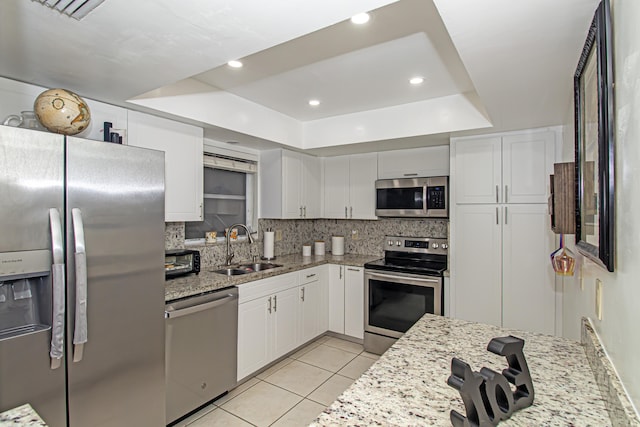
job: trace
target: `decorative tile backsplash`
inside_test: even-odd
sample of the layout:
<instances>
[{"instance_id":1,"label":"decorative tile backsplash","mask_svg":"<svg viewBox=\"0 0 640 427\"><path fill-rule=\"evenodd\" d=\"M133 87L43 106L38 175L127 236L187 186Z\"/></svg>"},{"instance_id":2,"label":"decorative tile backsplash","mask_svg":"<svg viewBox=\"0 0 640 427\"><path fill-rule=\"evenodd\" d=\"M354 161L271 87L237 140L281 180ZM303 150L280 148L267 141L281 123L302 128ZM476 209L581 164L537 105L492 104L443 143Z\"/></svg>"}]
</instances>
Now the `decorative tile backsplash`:
<instances>
[{"instance_id":1,"label":"decorative tile backsplash","mask_svg":"<svg viewBox=\"0 0 640 427\"><path fill-rule=\"evenodd\" d=\"M302 245L306 243L312 244L317 240L325 240L326 251L331 251L331 236L345 236L345 253L361 255L383 255L382 245L384 236L391 235L443 238L448 238L448 219L391 219L369 220L334 220L328 219L306 220L291 220L259 219L258 224L259 232L257 242L250 244L245 241L231 243L231 249L235 253L234 262L251 260L253 256L261 256L263 251L262 242L262 232L270 228L282 232L282 239L275 242L274 249L275 257L302 252ZM201 265L203 269L211 268L224 264L226 255L226 245L222 243L188 246L201 252ZM184 222L165 223L165 249L184 248Z\"/></svg>"}]
</instances>

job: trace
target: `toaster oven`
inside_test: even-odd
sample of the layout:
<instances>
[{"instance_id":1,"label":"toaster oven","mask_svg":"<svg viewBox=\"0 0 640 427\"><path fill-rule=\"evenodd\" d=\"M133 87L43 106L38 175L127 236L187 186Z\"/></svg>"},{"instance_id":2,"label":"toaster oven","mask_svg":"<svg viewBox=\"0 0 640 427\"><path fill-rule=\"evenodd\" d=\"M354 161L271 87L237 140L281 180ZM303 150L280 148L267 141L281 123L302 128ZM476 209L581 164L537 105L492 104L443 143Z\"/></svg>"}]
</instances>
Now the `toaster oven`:
<instances>
[{"instance_id":1,"label":"toaster oven","mask_svg":"<svg viewBox=\"0 0 640 427\"><path fill-rule=\"evenodd\" d=\"M200 253L196 250L179 249L175 250L171 250L165 251L165 278L172 278L193 273L198 274L200 271Z\"/></svg>"}]
</instances>

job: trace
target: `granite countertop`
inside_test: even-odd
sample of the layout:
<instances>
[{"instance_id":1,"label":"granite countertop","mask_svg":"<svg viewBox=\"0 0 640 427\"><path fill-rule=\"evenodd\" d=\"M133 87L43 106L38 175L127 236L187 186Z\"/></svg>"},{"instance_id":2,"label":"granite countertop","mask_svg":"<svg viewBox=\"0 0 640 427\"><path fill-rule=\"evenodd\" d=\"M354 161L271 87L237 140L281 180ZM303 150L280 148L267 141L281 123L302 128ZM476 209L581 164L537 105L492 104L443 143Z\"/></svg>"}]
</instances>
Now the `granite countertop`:
<instances>
[{"instance_id":1,"label":"granite countertop","mask_svg":"<svg viewBox=\"0 0 640 427\"><path fill-rule=\"evenodd\" d=\"M16 408L0 413L0 427L19 427L36 427L34 426L42 427L42 426L46 427L45 423L36 412L29 404L25 404Z\"/></svg>"},{"instance_id":2,"label":"granite countertop","mask_svg":"<svg viewBox=\"0 0 640 427\"><path fill-rule=\"evenodd\" d=\"M197 275L193 274L165 281L165 301L171 301L212 291L286 273L329 263L334 264L357 266L362 267L365 263L381 258L376 255L358 255L346 254L342 256L334 256L329 253L327 255L319 256L303 257L299 254L280 256L272 261L263 261L278 264L283 266L268 270L235 276L228 276L208 271L202 271Z\"/></svg>"},{"instance_id":3,"label":"granite countertop","mask_svg":"<svg viewBox=\"0 0 640 427\"><path fill-rule=\"evenodd\" d=\"M504 329L492 326L427 314L420 320L401 338L364 374L315 420L313 426L344 425L427 426L451 426L450 413L452 409L466 415L459 392L446 384L451 372L451 359L456 357L468 363L475 372L486 366L500 373L507 365L506 359L487 351L487 345L492 338L511 335L525 339L524 352L532 378L535 396L533 405L514 413L510 419L504 421L499 425L512 426L530 426L534 425L555 426L601 426L612 425L582 345L574 341L528 332Z\"/></svg>"}]
</instances>

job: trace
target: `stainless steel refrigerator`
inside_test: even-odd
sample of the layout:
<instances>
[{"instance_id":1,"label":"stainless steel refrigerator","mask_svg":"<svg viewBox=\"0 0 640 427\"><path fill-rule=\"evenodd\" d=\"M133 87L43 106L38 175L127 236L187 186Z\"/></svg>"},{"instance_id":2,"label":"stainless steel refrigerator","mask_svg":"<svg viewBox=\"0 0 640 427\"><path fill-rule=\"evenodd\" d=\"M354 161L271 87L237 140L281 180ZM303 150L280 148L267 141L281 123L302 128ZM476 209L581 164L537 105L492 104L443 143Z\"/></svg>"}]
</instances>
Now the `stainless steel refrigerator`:
<instances>
[{"instance_id":1,"label":"stainless steel refrigerator","mask_svg":"<svg viewBox=\"0 0 640 427\"><path fill-rule=\"evenodd\" d=\"M161 426L165 424L164 331L164 153L155 151L16 128L0 126L0 412L29 402L50 427L125 426Z\"/></svg>"}]
</instances>

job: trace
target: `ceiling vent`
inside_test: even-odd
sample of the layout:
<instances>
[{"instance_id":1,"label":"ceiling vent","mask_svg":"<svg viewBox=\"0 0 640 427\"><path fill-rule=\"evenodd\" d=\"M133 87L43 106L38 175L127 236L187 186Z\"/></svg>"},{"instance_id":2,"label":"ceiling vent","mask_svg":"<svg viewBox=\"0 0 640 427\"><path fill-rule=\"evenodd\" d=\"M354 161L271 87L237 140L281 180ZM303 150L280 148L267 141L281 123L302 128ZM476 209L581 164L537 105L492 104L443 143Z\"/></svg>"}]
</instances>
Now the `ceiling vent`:
<instances>
[{"instance_id":1,"label":"ceiling vent","mask_svg":"<svg viewBox=\"0 0 640 427\"><path fill-rule=\"evenodd\" d=\"M98 6L106 0L36 0L39 2L49 7L78 20L83 18Z\"/></svg>"}]
</instances>

